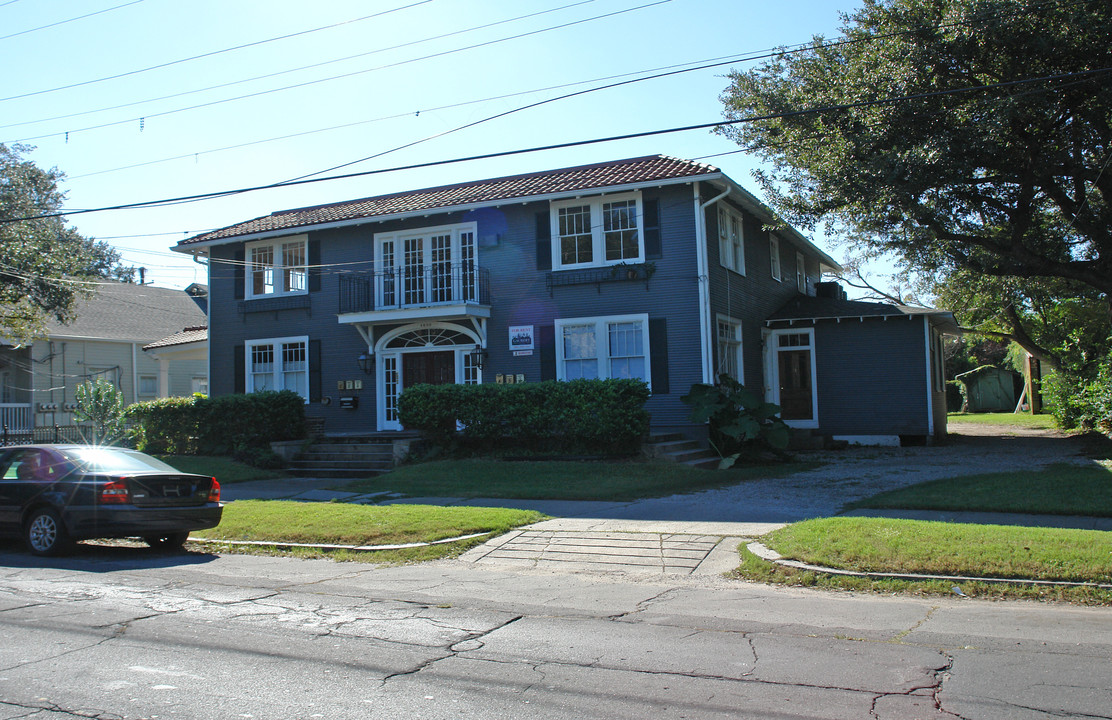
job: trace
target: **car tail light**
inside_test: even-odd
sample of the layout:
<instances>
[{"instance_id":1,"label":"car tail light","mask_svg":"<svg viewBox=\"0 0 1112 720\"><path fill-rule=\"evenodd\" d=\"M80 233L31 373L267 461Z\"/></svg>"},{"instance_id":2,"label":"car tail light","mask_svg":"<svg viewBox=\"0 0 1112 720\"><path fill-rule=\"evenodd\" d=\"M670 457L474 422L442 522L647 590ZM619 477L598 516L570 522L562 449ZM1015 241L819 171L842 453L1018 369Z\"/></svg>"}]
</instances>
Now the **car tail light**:
<instances>
[{"instance_id":1,"label":"car tail light","mask_svg":"<svg viewBox=\"0 0 1112 720\"><path fill-rule=\"evenodd\" d=\"M125 477L108 483L101 488L99 499L102 504L126 504L128 501L128 489Z\"/></svg>"},{"instance_id":2,"label":"car tail light","mask_svg":"<svg viewBox=\"0 0 1112 720\"><path fill-rule=\"evenodd\" d=\"M212 479L212 485L208 497L208 502L220 502L220 484L214 476Z\"/></svg>"}]
</instances>

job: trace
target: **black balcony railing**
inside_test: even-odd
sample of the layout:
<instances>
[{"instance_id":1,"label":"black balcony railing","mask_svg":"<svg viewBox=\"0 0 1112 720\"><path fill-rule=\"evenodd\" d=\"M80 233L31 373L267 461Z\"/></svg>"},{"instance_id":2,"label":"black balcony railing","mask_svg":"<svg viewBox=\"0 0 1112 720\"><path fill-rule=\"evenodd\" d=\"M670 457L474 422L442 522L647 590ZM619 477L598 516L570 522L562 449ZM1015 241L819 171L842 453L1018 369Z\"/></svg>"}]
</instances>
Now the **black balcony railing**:
<instances>
[{"instance_id":1,"label":"black balcony railing","mask_svg":"<svg viewBox=\"0 0 1112 720\"><path fill-rule=\"evenodd\" d=\"M341 275L339 286L339 314L429 306L470 303L490 305L489 270L470 263L459 264L435 263L429 265L405 267L367 273Z\"/></svg>"}]
</instances>

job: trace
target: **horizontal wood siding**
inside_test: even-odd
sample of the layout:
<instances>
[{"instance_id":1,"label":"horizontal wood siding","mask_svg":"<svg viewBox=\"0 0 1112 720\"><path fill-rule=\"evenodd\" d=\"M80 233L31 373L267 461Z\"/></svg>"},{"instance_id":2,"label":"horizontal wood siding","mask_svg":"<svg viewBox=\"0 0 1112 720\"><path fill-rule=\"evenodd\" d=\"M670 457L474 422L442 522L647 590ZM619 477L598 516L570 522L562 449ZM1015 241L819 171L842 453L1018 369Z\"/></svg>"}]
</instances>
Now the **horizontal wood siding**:
<instances>
[{"instance_id":1,"label":"horizontal wood siding","mask_svg":"<svg viewBox=\"0 0 1112 720\"><path fill-rule=\"evenodd\" d=\"M818 399L820 432L829 435L928 435L926 350L924 344L923 317L881 319L845 319L840 322L820 321L815 329Z\"/></svg>"},{"instance_id":2,"label":"horizontal wood siding","mask_svg":"<svg viewBox=\"0 0 1112 720\"><path fill-rule=\"evenodd\" d=\"M308 403L307 415L325 418L326 432L372 431L376 426L375 375L363 376L355 359L368 348L354 327L337 322L340 273L371 271L375 233L476 221L479 265L490 270L491 317L488 323L488 354L483 371L484 382L493 382L496 375L524 375L528 383L542 380L542 353L514 357L507 330L513 325L533 325L538 335L557 319L647 313L653 328L667 328L668 373L653 375L669 379L665 393L657 391L647 404L655 425L689 424L687 407L678 399L700 378L700 352L698 319L698 282L694 246L693 192L689 184L642 191L643 200L657 203L660 222L660 251L651 280L561 286L547 289L547 269L538 269L538 215L549 212L548 202L534 202L460 213L434 214L426 217L309 233L310 243L320 242L320 291L310 292L308 307L240 313L235 287L243 282L230 263L243 245L213 248L210 288L213 316L210 322L212 376L209 387L214 395L234 392L234 348L254 339L305 335L321 344L321 389L332 404ZM358 395L358 410L339 409L338 396ZM364 383L361 391L338 391L337 382L359 379ZM391 328L378 327L376 338Z\"/></svg>"},{"instance_id":3,"label":"horizontal wood siding","mask_svg":"<svg viewBox=\"0 0 1112 720\"><path fill-rule=\"evenodd\" d=\"M722 266L719 259L718 236L718 206L713 205L706 209L707 251L709 266L711 317L712 332L716 332L716 314L726 315L742 321L742 348L744 371L743 383L754 392L764 393L762 334L765 319L798 294L795 282L796 246L779 234L782 281L776 281L771 274L769 233L757 217L726 200L722 200L735 212L743 216L746 272L742 275ZM704 201L714 196L713 188L704 191ZM815 257L813 273L817 276L819 260ZM716 347L716 338L712 337L712 347Z\"/></svg>"}]
</instances>

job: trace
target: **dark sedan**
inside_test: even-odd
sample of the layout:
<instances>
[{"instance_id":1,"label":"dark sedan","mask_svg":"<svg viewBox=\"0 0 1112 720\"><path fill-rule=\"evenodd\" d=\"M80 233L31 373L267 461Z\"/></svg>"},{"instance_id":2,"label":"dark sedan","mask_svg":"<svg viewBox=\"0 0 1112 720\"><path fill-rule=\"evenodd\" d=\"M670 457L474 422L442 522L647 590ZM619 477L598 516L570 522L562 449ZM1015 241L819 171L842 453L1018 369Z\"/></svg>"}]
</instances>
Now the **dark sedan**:
<instances>
[{"instance_id":1,"label":"dark sedan","mask_svg":"<svg viewBox=\"0 0 1112 720\"><path fill-rule=\"evenodd\" d=\"M178 549L184 544L190 531L216 527L221 520L220 485L214 477L179 472L166 463L137 451L123 448L85 445L34 445L0 449L0 534L24 538L32 554L54 555L66 552L77 539L139 537L155 548Z\"/></svg>"}]
</instances>

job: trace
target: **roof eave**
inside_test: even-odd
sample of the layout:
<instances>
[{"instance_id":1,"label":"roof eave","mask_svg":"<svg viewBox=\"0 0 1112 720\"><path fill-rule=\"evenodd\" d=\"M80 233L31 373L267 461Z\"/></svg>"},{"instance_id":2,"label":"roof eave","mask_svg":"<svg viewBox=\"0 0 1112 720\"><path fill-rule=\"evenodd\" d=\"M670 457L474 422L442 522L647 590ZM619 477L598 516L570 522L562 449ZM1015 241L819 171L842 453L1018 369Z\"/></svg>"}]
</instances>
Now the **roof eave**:
<instances>
[{"instance_id":1,"label":"roof eave","mask_svg":"<svg viewBox=\"0 0 1112 720\"><path fill-rule=\"evenodd\" d=\"M184 245L180 243L169 249L186 254L197 254L197 250L206 250L211 247L266 239L310 231L320 231L373 223L403 220L419 217L508 205L541 202L591 195L626 192L651 187L670 185L689 184L700 181L711 181L727 177L723 173L717 171L698 175L643 181L618 185L594 187L571 191L520 196L498 200L477 202L380 215L373 215L332 222L292 226L287 228L237 235Z\"/></svg>"}]
</instances>

